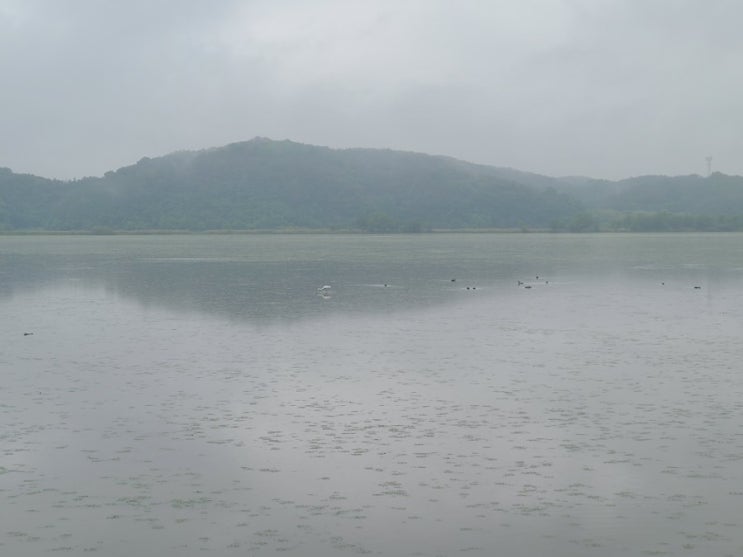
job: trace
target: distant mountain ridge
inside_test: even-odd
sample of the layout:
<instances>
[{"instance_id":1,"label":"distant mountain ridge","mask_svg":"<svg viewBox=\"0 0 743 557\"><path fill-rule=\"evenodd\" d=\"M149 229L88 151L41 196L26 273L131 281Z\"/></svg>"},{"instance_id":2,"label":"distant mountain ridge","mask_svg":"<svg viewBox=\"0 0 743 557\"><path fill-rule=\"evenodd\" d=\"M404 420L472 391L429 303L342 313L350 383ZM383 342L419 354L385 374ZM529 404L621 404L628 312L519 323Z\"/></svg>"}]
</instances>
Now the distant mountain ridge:
<instances>
[{"instance_id":1,"label":"distant mountain ridge","mask_svg":"<svg viewBox=\"0 0 743 557\"><path fill-rule=\"evenodd\" d=\"M183 151L156 158L145 157L136 163L98 177L63 182L0 169L0 230L268 230L289 229L359 230L369 232L412 232L439 229L598 229L607 213L616 221L634 212L656 212L713 217L743 215L743 178L735 176L642 177L615 182L585 178L554 178L517 170L469 163L448 157L381 149L334 149L292 142L256 139L198 151Z\"/></svg>"}]
</instances>

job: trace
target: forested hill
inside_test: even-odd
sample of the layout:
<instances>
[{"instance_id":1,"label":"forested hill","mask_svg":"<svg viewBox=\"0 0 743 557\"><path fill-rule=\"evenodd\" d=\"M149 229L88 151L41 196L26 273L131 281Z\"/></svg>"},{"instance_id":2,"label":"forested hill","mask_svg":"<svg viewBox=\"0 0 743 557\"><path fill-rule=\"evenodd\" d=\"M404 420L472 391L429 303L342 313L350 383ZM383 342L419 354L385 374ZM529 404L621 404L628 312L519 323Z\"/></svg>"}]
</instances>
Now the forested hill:
<instances>
[{"instance_id":1,"label":"forested hill","mask_svg":"<svg viewBox=\"0 0 743 557\"><path fill-rule=\"evenodd\" d=\"M413 231L437 228L501 228L546 227L557 218L568 218L583 209L571 196L541 187L532 187L496 176L490 169L448 158L387 150L355 149L340 150L259 138L223 147L193 152L180 152L158 158L144 158L136 164L108 173L103 177L61 182L14 174L7 170L0 173L0 224L6 229L91 230L181 229L186 230L306 228L314 229L358 229L370 231Z\"/></svg>"},{"instance_id":2,"label":"forested hill","mask_svg":"<svg viewBox=\"0 0 743 557\"><path fill-rule=\"evenodd\" d=\"M571 226L578 229L622 230L639 231L667 231L700 230L718 231L743 230L743 177L713 173L707 177L696 175L670 177L666 176L645 176L616 181L581 179L560 180L554 187L559 191L572 196L586 207L586 212L578 216Z\"/></svg>"},{"instance_id":3,"label":"forested hill","mask_svg":"<svg viewBox=\"0 0 743 557\"><path fill-rule=\"evenodd\" d=\"M68 181L51 180L0 169L0 230L197 230L326 229L384 232L476 228L583 230L690 229L743 229L743 178L735 176L644 177L615 182L578 178L558 179L515 170L471 164L451 158L388 150L362 149L335 149L260 138L202 151L180 152L157 158L142 158L138 163L109 172L102 177Z\"/></svg>"}]
</instances>

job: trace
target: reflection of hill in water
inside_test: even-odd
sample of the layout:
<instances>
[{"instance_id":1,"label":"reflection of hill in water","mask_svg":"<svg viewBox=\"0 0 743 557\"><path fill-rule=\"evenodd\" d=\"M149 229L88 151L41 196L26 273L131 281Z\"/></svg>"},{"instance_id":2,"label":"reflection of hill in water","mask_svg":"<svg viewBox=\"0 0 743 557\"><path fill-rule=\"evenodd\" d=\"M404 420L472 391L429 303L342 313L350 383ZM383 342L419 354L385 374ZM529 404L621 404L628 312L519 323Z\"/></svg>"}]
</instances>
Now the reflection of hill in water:
<instances>
[{"instance_id":1,"label":"reflection of hill in water","mask_svg":"<svg viewBox=\"0 0 743 557\"><path fill-rule=\"evenodd\" d=\"M380 272L372 268L353 267L336 262L227 262L171 260L142 260L118 269L115 273L101 275L104 284L118 293L144 304L159 305L173 309L205 312L242 320L254 321L291 320L309 318L337 311L348 312L390 311L432 302L432 296L407 286L383 287L384 279L373 278ZM317 294L317 288L326 284L331 284L330 296L324 297ZM442 290L441 302L447 300ZM448 286L441 280L439 287Z\"/></svg>"},{"instance_id":2,"label":"reflection of hill in water","mask_svg":"<svg viewBox=\"0 0 743 557\"><path fill-rule=\"evenodd\" d=\"M179 311L194 311L247 321L264 322L312 318L337 312L352 313L372 313L389 312L446 303L460 299L468 284L464 279L454 283L439 265L399 261L394 263L349 264L338 261L263 262L176 258L126 259L83 257L48 258L20 257L3 269L0 297L67 284L76 284L84 288L101 288L146 306L157 306ZM317 288L326 284L331 285L329 297L318 295Z\"/></svg>"},{"instance_id":3,"label":"reflection of hill in water","mask_svg":"<svg viewBox=\"0 0 743 557\"><path fill-rule=\"evenodd\" d=\"M511 295L516 288L516 280L533 280L536 275L555 281L554 293L559 292L559 281L572 282L571 289L596 288L610 292L611 284L637 282L637 287L655 287L663 280L685 289L691 283L739 284L741 243L739 235L619 236L524 235L429 235L392 237L291 235L263 236L91 237L43 237L18 240L5 238L0 246L0 299L61 285L103 289L143 305L203 313L252 322L287 321L318 317L334 313L382 313L447 304L476 296ZM326 283L332 286L329 300L318 296L316 289ZM478 292L467 291L466 286L477 286Z\"/></svg>"},{"instance_id":4,"label":"reflection of hill in water","mask_svg":"<svg viewBox=\"0 0 743 557\"><path fill-rule=\"evenodd\" d=\"M51 286L60 280L59 273L50 274L48 262L36 257L12 256L0 256L0 300L25 292L32 291Z\"/></svg>"}]
</instances>

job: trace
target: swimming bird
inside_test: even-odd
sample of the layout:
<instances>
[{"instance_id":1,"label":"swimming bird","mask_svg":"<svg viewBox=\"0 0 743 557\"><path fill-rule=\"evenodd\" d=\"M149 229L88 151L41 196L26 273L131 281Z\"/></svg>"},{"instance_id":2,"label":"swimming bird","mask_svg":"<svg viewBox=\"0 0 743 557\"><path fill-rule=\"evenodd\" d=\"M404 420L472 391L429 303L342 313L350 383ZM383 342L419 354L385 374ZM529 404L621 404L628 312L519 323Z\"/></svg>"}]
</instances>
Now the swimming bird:
<instances>
[{"instance_id":1,"label":"swimming bird","mask_svg":"<svg viewBox=\"0 0 743 557\"><path fill-rule=\"evenodd\" d=\"M329 299L331 296L331 286L329 285L324 285L321 287L317 288L317 295L323 298L324 299Z\"/></svg>"}]
</instances>

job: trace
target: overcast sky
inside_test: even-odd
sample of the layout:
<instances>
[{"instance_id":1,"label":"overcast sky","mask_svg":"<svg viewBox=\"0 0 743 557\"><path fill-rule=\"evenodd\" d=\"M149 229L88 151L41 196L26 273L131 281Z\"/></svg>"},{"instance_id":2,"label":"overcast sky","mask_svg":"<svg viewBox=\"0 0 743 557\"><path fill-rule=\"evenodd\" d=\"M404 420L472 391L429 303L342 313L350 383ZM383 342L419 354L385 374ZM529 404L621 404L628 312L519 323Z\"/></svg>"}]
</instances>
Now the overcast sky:
<instances>
[{"instance_id":1,"label":"overcast sky","mask_svg":"<svg viewBox=\"0 0 743 557\"><path fill-rule=\"evenodd\" d=\"M336 147L380 147L448 155L469 161L553 175L583 175L614 179L647 174L705 174L707 155L713 156L713 171L743 175L743 1L731 0L0 0L0 166L48 177L70 178L94 175L177 150L213 147L258 136Z\"/></svg>"}]
</instances>

